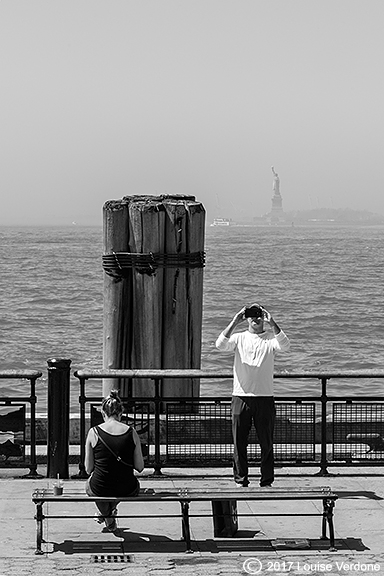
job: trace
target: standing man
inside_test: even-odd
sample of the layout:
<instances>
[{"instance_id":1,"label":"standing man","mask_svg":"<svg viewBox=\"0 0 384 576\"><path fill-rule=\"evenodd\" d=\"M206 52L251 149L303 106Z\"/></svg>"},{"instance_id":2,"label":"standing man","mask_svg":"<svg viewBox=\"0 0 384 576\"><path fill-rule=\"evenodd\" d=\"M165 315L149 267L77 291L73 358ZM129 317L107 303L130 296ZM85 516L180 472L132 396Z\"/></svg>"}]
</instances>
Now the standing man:
<instances>
[{"instance_id":1,"label":"standing man","mask_svg":"<svg viewBox=\"0 0 384 576\"><path fill-rule=\"evenodd\" d=\"M276 323L269 312L257 303L240 310L217 339L216 346L221 351L235 351L233 372L232 427L234 446L233 468L235 482L240 486L244 487L249 486L247 449L249 433L253 422L255 426L261 449L261 471L260 486L271 486L274 480L273 436L275 420L275 405L273 391L274 357L276 352L287 351L290 346L289 339ZM238 333L233 333L235 329L243 320L247 320L249 329ZM273 334L267 334L264 330L264 321L269 323Z\"/></svg>"}]
</instances>

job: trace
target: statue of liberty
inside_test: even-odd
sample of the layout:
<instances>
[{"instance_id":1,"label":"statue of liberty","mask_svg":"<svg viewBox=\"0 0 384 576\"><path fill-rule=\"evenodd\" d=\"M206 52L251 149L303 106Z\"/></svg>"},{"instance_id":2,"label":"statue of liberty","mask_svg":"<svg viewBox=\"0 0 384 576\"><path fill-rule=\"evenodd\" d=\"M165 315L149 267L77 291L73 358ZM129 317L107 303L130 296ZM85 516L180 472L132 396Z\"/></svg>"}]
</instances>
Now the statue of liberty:
<instances>
[{"instance_id":1,"label":"statue of liberty","mask_svg":"<svg viewBox=\"0 0 384 576\"><path fill-rule=\"evenodd\" d=\"M280 180L278 175L273 166L271 167L274 177L273 186L273 190L275 195L280 195Z\"/></svg>"}]
</instances>

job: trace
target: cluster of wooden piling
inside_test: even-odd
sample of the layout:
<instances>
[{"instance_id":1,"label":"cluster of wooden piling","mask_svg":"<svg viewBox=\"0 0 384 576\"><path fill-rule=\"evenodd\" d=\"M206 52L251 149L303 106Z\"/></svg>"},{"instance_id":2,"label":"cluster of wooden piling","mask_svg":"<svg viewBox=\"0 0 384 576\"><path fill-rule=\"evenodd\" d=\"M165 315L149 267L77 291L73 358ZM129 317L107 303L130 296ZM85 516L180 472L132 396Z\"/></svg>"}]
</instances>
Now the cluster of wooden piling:
<instances>
[{"instance_id":1,"label":"cluster of wooden piling","mask_svg":"<svg viewBox=\"0 0 384 576\"><path fill-rule=\"evenodd\" d=\"M104 368L156 369L161 368L200 368L202 319L205 212L203 205L195 200L195 196L169 195L155 196L127 196L120 200L107 201L103 208L104 246L103 264L104 270L104 327L103 360ZM199 395L199 382L185 379L164 381L162 393L167 397L190 397ZM118 383L121 394L125 396L145 397L154 395L149 380L134 380ZM116 388L116 380L103 382L103 393L107 394L111 388Z\"/></svg>"}]
</instances>

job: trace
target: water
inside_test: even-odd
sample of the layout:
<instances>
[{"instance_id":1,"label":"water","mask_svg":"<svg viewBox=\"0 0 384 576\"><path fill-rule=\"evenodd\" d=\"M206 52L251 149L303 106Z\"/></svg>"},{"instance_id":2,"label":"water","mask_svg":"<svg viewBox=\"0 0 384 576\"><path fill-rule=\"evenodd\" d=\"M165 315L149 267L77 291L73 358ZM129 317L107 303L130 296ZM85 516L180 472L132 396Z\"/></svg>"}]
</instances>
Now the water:
<instances>
[{"instance_id":1,"label":"water","mask_svg":"<svg viewBox=\"0 0 384 576\"><path fill-rule=\"evenodd\" d=\"M258 301L271 311L276 321L291 338L291 352L276 357L277 370L310 371L384 368L384 333L382 326L384 243L384 227L234 227L208 227L206 231L206 267L204 273L204 300L202 354L202 369L232 369L232 355L218 352L214 345L217 336L243 304ZM102 230L97 227L74 227L63 228L0 228L0 311L1 323L0 342L1 356L0 369L35 369L43 371L44 375L38 386L39 406L46 393L46 362L49 357L72 358L72 369L102 367L102 343L103 273L101 265L102 245ZM369 395L381 394L384 382L379 379L331 381L333 394L352 393ZM279 380L275 381L277 394L311 394L319 391L317 382ZM231 394L231 381L202 383L202 395ZM3 395L20 395L22 384L18 381L0 381ZM78 389L74 379L72 404L77 405Z\"/></svg>"},{"instance_id":2,"label":"water","mask_svg":"<svg viewBox=\"0 0 384 576\"><path fill-rule=\"evenodd\" d=\"M258 301L270 310L276 321L291 339L291 352L276 357L276 369L294 371L346 370L380 368L384 367L384 333L382 329L384 242L384 227L346 227L342 228L309 226L305 227L235 227L225 229L211 226L207 231L207 265L204 284L205 294L203 348L203 361L213 368L231 367L232 355L225 359L212 348L219 327L223 328L244 303ZM382 394L384 381L378 379L367 381L331 381L331 394L353 393ZM309 394L320 389L317 384L276 380L276 394Z\"/></svg>"}]
</instances>

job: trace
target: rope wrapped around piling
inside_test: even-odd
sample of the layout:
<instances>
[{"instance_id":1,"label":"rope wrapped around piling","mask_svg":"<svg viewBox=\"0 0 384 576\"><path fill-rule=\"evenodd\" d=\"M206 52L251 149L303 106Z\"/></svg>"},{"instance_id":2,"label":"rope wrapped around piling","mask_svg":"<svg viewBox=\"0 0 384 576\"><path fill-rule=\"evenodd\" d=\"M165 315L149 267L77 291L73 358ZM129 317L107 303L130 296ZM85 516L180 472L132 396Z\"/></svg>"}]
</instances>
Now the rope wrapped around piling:
<instances>
[{"instance_id":1,"label":"rope wrapped around piling","mask_svg":"<svg viewBox=\"0 0 384 576\"><path fill-rule=\"evenodd\" d=\"M115 278L120 279L127 277L133 269L142 274L154 275L158 267L167 268L201 268L205 266L205 251L197 251L199 252L169 254L157 253L138 253L120 252L108 254L102 256L102 263L105 273Z\"/></svg>"}]
</instances>

